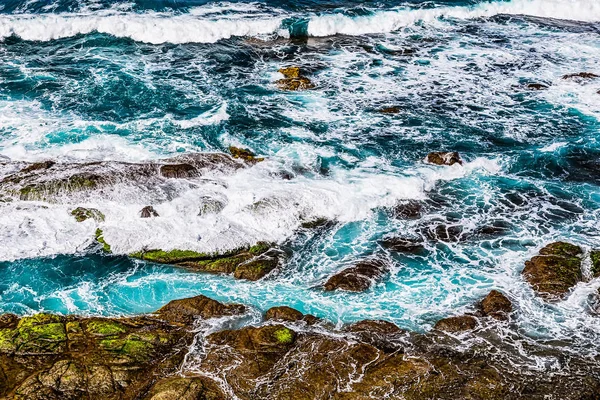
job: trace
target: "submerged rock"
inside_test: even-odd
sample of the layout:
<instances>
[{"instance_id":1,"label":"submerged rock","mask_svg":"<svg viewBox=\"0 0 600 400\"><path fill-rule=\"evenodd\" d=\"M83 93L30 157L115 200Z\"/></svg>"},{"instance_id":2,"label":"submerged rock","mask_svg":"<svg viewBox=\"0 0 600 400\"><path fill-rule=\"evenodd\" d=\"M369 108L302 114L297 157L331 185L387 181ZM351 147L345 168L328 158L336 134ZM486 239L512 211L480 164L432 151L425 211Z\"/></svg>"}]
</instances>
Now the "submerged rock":
<instances>
[{"instance_id":1,"label":"submerged rock","mask_svg":"<svg viewBox=\"0 0 600 400\"><path fill-rule=\"evenodd\" d=\"M401 112L401 108L397 106L393 106L389 107L385 107L381 109L378 110L378 112L385 114L397 114Z\"/></svg>"},{"instance_id":2,"label":"submerged rock","mask_svg":"<svg viewBox=\"0 0 600 400\"><path fill-rule=\"evenodd\" d=\"M395 218L402 219L417 219L421 217L423 210L423 206L421 202L413 200L409 200L398 204L392 209L392 214Z\"/></svg>"},{"instance_id":3,"label":"submerged rock","mask_svg":"<svg viewBox=\"0 0 600 400\"><path fill-rule=\"evenodd\" d=\"M395 252L417 254L422 253L425 249L424 242L420 239L416 238L394 237L386 237L380 242L383 247Z\"/></svg>"},{"instance_id":4,"label":"submerged rock","mask_svg":"<svg viewBox=\"0 0 600 400\"><path fill-rule=\"evenodd\" d=\"M283 90L293 91L302 90L313 89L315 86L308 78L302 75L299 67L285 67L287 68L282 68L277 71L284 75L285 78L278 80L275 82L278 87Z\"/></svg>"},{"instance_id":5,"label":"submerged rock","mask_svg":"<svg viewBox=\"0 0 600 400\"><path fill-rule=\"evenodd\" d=\"M77 207L77 208L71 211L71 215L73 215L77 222L82 222L89 219L93 219L97 222L103 222L105 219L105 215L100 211L94 208Z\"/></svg>"},{"instance_id":6,"label":"submerged rock","mask_svg":"<svg viewBox=\"0 0 600 400\"><path fill-rule=\"evenodd\" d=\"M221 212L226 206L225 201L206 196L202 196L200 199L199 216L202 216L210 214L216 214Z\"/></svg>"},{"instance_id":7,"label":"submerged rock","mask_svg":"<svg viewBox=\"0 0 600 400\"><path fill-rule=\"evenodd\" d=\"M276 268L279 264L280 253L272 249L272 245L267 243L261 242L250 248L214 255L188 250L181 250L177 249L168 251L158 250L147 250L130 254L131 257L153 262L173 265L194 271L201 272L227 274L232 274L236 279L258 280L264 277Z\"/></svg>"},{"instance_id":8,"label":"submerged rock","mask_svg":"<svg viewBox=\"0 0 600 400\"><path fill-rule=\"evenodd\" d=\"M593 79L600 78L600 75L594 74L596 73L584 72L581 72L577 73L567 74L562 77L563 80L589 80Z\"/></svg>"},{"instance_id":9,"label":"submerged rock","mask_svg":"<svg viewBox=\"0 0 600 400\"><path fill-rule=\"evenodd\" d=\"M102 194L105 188L119 184L143 185L149 188L154 188L165 182L166 178L201 176L209 171L218 170L226 173L230 173L248 164L237 160L228 155L217 153L191 153L159 161L138 164L112 161L102 162L76 163L57 163L51 162L37 163L26 165L15 173L9 175L0 180L0 196L9 196L16 197L22 200L34 200L55 201L62 196L69 196L75 193L81 193L92 192Z\"/></svg>"},{"instance_id":10,"label":"submerged rock","mask_svg":"<svg viewBox=\"0 0 600 400\"><path fill-rule=\"evenodd\" d=\"M496 319L503 320L507 319L509 314L511 313L513 309L511 301L503 294L496 290L492 290L482 301L480 305L483 313Z\"/></svg>"},{"instance_id":11,"label":"submerged rock","mask_svg":"<svg viewBox=\"0 0 600 400\"><path fill-rule=\"evenodd\" d=\"M151 316L142 316L126 318L108 318L68 316L41 314L20 318L4 316L0 319L7 321L0 330L0 394L3 398L59 400L69 399L140 399L156 381L147 398L164 399L178 387L186 386L182 381L177 384L168 376L176 373L194 336L192 331L194 319L198 317L207 318L234 315L243 311L243 306L222 304L202 296L171 302ZM215 383L207 379L201 381L204 386L196 391L203 394L212 393L220 399L224 398ZM192 378L188 384L188 391L192 384L198 385L198 378ZM189 318L181 318L179 310L185 310ZM183 397L170 397L177 400Z\"/></svg>"},{"instance_id":12,"label":"submerged rock","mask_svg":"<svg viewBox=\"0 0 600 400\"><path fill-rule=\"evenodd\" d=\"M352 292L362 292L370 288L372 284L382 277L388 271L388 267L384 261L376 259L362 261L351 267L345 269L329 278L324 285L325 291L331 291L339 289Z\"/></svg>"},{"instance_id":13,"label":"submerged rock","mask_svg":"<svg viewBox=\"0 0 600 400\"><path fill-rule=\"evenodd\" d=\"M477 320L474 316L466 315L461 316L457 316L445 318L440 320L436 323L434 327L435 329L451 333L456 333L475 329L478 324Z\"/></svg>"},{"instance_id":14,"label":"submerged rock","mask_svg":"<svg viewBox=\"0 0 600 400\"><path fill-rule=\"evenodd\" d=\"M522 274L538 294L547 300L558 300L568 293L572 287L582 280L582 272L581 268L583 251L580 247L569 243L561 242L556 242L547 245L539 251L539 255L526 262Z\"/></svg>"},{"instance_id":15,"label":"submerged rock","mask_svg":"<svg viewBox=\"0 0 600 400\"><path fill-rule=\"evenodd\" d=\"M445 165L450 166L456 164L462 165L463 163L458 152L430 152L426 158L426 162L437 165Z\"/></svg>"},{"instance_id":16,"label":"submerged rock","mask_svg":"<svg viewBox=\"0 0 600 400\"><path fill-rule=\"evenodd\" d=\"M159 217L159 215L156 211L152 206L145 206L140 212L140 217L142 218L146 218Z\"/></svg>"}]
</instances>

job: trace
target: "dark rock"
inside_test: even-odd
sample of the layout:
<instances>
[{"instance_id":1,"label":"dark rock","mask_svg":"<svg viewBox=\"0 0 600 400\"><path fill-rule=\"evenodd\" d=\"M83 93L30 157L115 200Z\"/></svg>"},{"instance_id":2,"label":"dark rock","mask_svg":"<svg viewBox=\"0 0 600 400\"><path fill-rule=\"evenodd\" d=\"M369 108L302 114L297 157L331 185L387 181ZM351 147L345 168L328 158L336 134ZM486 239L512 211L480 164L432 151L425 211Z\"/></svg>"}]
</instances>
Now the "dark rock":
<instances>
[{"instance_id":1,"label":"dark rock","mask_svg":"<svg viewBox=\"0 0 600 400\"><path fill-rule=\"evenodd\" d=\"M188 178L192 177L197 176L198 172L195 167L189 164L181 163L183 164L174 164L162 165L160 168L160 173L163 177L170 178Z\"/></svg>"},{"instance_id":2,"label":"dark rock","mask_svg":"<svg viewBox=\"0 0 600 400\"><path fill-rule=\"evenodd\" d=\"M426 160L429 163L437 165L445 165L450 166L456 164L462 165L463 163L458 152L432 152L427 155Z\"/></svg>"},{"instance_id":3,"label":"dark rock","mask_svg":"<svg viewBox=\"0 0 600 400\"><path fill-rule=\"evenodd\" d=\"M462 236L463 229L461 226L441 224L425 227L420 229L420 232L428 239L432 241L453 242L457 242L461 240Z\"/></svg>"},{"instance_id":4,"label":"dark rock","mask_svg":"<svg viewBox=\"0 0 600 400\"><path fill-rule=\"evenodd\" d=\"M143 218L159 217L159 215L156 211L152 206L145 206L140 212L140 217Z\"/></svg>"},{"instance_id":5,"label":"dark rock","mask_svg":"<svg viewBox=\"0 0 600 400\"><path fill-rule=\"evenodd\" d=\"M437 322L434 327L435 329L451 333L456 333L475 329L477 326L477 320L475 317L468 315L464 315L462 316L456 316L442 319Z\"/></svg>"},{"instance_id":6,"label":"dark rock","mask_svg":"<svg viewBox=\"0 0 600 400\"><path fill-rule=\"evenodd\" d=\"M530 83L526 85L527 89L534 90L544 90L549 88L547 85L539 83Z\"/></svg>"},{"instance_id":7,"label":"dark rock","mask_svg":"<svg viewBox=\"0 0 600 400\"><path fill-rule=\"evenodd\" d=\"M275 82L278 87L283 90L293 91L302 90L313 89L315 86L308 78L302 75L299 67L287 67L279 70L279 72L283 74L285 78L278 80Z\"/></svg>"},{"instance_id":8,"label":"dark rock","mask_svg":"<svg viewBox=\"0 0 600 400\"><path fill-rule=\"evenodd\" d=\"M104 214L100 211L94 208L77 207L77 208L71 211L71 215L73 215L77 222L82 222L88 219L93 219L97 222L104 222L105 218Z\"/></svg>"},{"instance_id":9,"label":"dark rock","mask_svg":"<svg viewBox=\"0 0 600 400\"><path fill-rule=\"evenodd\" d=\"M576 80L588 80L593 79L600 78L600 75L588 72L579 72L581 73L576 73L568 74L563 76L562 79L567 80L575 79Z\"/></svg>"},{"instance_id":10,"label":"dark rock","mask_svg":"<svg viewBox=\"0 0 600 400\"><path fill-rule=\"evenodd\" d=\"M590 252L591 264L591 273L593 278L595 278L600 277L600 250L594 250Z\"/></svg>"},{"instance_id":11,"label":"dark rock","mask_svg":"<svg viewBox=\"0 0 600 400\"><path fill-rule=\"evenodd\" d=\"M539 255L526 262L522 273L524 277L538 294L547 300L558 300L568 293L571 288L582 280L581 262L582 249L578 246L563 242L556 242L548 245L540 250Z\"/></svg>"},{"instance_id":12,"label":"dark rock","mask_svg":"<svg viewBox=\"0 0 600 400\"><path fill-rule=\"evenodd\" d=\"M370 288L372 284L383 276L388 271L388 267L384 261L376 259L362 261L351 267L345 269L329 278L323 287L327 291L331 291L339 289L354 292L361 292Z\"/></svg>"},{"instance_id":13,"label":"dark rock","mask_svg":"<svg viewBox=\"0 0 600 400\"><path fill-rule=\"evenodd\" d=\"M266 315L266 320L276 320L292 322L299 321L304 318L304 314L290 307L284 306L280 306L278 307L274 307L267 310Z\"/></svg>"},{"instance_id":14,"label":"dark rock","mask_svg":"<svg viewBox=\"0 0 600 400\"><path fill-rule=\"evenodd\" d=\"M346 327L344 330L351 333L362 342L369 344L387 353L398 351L402 348L401 344L396 339L405 332L394 324L386 321L378 320L364 320L352 324Z\"/></svg>"},{"instance_id":15,"label":"dark rock","mask_svg":"<svg viewBox=\"0 0 600 400\"><path fill-rule=\"evenodd\" d=\"M384 114L397 114L401 112L401 108L397 106L393 106L389 107L386 107L379 110L377 111Z\"/></svg>"},{"instance_id":16,"label":"dark rock","mask_svg":"<svg viewBox=\"0 0 600 400\"><path fill-rule=\"evenodd\" d=\"M421 217L423 209L422 203L414 200L408 200L410 201L403 202L395 206L392 211L392 215L396 218L401 219L417 219Z\"/></svg>"},{"instance_id":17,"label":"dark rock","mask_svg":"<svg viewBox=\"0 0 600 400\"><path fill-rule=\"evenodd\" d=\"M414 238L392 237L386 237L381 241L381 245L386 248L392 251L403 253L419 254L425 250L424 244L421 239Z\"/></svg>"},{"instance_id":18,"label":"dark rock","mask_svg":"<svg viewBox=\"0 0 600 400\"><path fill-rule=\"evenodd\" d=\"M24 168L19 172L21 173L29 173L33 171L48 169L57 164L53 161L46 161L42 162L34 163Z\"/></svg>"},{"instance_id":19,"label":"dark rock","mask_svg":"<svg viewBox=\"0 0 600 400\"><path fill-rule=\"evenodd\" d=\"M252 152L246 149L236 148L238 147L229 146L229 150L233 158L240 159L250 163L254 163L264 161L264 158L257 158L255 154Z\"/></svg>"},{"instance_id":20,"label":"dark rock","mask_svg":"<svg viewBox=\"0 0 600 400\"><path fill-rule=\"evenodd\" d=\"M507 319L508 314L510 314L513 310L511 301L503 294L496 290L492 290L482 301L480 305L482 310L484 314L492 317L496 319L503 320Z\"/></svg>"}]
</instances>

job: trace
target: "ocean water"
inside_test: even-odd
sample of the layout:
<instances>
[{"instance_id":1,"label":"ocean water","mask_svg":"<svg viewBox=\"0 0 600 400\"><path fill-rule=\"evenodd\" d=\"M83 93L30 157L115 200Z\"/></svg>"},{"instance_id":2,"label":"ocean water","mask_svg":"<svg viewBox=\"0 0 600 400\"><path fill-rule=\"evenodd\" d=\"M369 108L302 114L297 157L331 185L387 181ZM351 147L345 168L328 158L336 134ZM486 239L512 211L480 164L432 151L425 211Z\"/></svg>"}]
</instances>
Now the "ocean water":
<instances>
[{"instance_id":1,"label":"ocean water","mask_svg":"<svg viewBox=\"0 0 600 400\"><path fill-rule=\"evenodd\" d=\"M5 0L0 3L0 161L142 161L164 158L187 152L224 151L231 145L248 148L268 160L230 175L214 174L167 189L145 190L123 184L102 195L76 195L56 203L13 201L0 204L0 311L27 314L43 311L92 315L127 315L153 311L169 300L203 294L216 299L247 304L258 312L284 304L340 324L369 318L384 319L421 333L429 330L438 319L472 310L474 303L494 288L508 294L516 308L514 329L532 341L553 340L580 354L595 355L600 334L600 321L589 300L600 282L586 278L564 301L549 305L537 297L520 275L524 262L550 241L568 240L588 250L600 247L600 93L600 80L578 81L561 79L566 73L600 72L600 3L593 0L432 1L269 1L259 2L68 0ZM197 274L129 259L126 254L144 248L182 248L206 251L231 249L261 240L277 242L288 256L280 269L259 282L236 281L232 277ZM359 260L376 255L393 265L389 276L366 293L324 292L318 288L330 275ZM424 229L441 225L462 228L461 241L431 241L420 255L397 254L381 247L381 239L391 235L421 235ZM301 65L316 85L315 91L283 92L272 83L280 78L279 67ZM399 220L390 215L389 208L408 199L427 203L425 214L418 220ZM427 152L442 150L461 152L464 166L439 167L423 163ZM107 221L77 223L68 212L77 206L93 206L105 212ZM227 205L219 214L197 216L202 196L216 197ZM115 254L101 254L93 246L94 232L99 225ZM151 203L162 217L140 220L139 209ZM332 221L317 229L303 229L301 223L321 219ZM546 91L527 90L529 82L549 85ZM383 114L376 111L389 106L399 107L398 114ZM0 167L0 179L9 170Z\"/></svg>"}]
</instances>

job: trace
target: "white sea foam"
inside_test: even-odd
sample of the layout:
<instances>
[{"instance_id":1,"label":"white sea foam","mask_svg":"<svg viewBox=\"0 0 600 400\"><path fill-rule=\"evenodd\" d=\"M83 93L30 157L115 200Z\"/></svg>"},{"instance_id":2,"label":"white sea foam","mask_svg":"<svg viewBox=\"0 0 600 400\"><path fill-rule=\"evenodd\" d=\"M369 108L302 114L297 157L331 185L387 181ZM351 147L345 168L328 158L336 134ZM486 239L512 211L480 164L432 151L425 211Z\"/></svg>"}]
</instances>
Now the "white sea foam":
<instances>
[{"instance_id":1,"label":"white sea foam","mask_svg":"<svg viewBox=\"0 0 600 400\"><path fill-rule=\"evenodd\" d=\"M27 40L46 41L94 32L99 32L153 44L168 43L211 43L234 36L257 36L275 34L286 35L281 30L282 19L292 16L279 10L269 10L272 16L262 12L254 3L233 8L234 13L221 15L224 7L212 5L194 8L189 14L119 12L115 9L73 14L62 13L54 14L24 14L0 16L0 39L15 35ZM342 14L327 14L309 17L308 35L319 37L339 34L356 35L391 32L418 22L434 22L442 18L468 19L493 16L499 14L526 15L583 21L600 21L600 4L593 0L514 0L510 2L491 2L469 7L442 7L430 9L402 9L386 11L376 11L370 16L354 17Z\"/></svg>"}]
</instances>

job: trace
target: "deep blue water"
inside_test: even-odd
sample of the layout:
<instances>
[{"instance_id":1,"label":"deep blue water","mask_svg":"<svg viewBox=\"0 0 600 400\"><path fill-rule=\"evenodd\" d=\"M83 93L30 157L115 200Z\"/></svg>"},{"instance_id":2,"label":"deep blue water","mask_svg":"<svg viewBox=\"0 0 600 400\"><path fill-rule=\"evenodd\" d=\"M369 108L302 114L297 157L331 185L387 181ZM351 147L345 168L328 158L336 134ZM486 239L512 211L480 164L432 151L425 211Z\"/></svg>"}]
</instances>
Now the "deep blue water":
<instances>
[{"instance_id":1,"label":"deep blue water","mask_svg":"<svg viewBox=\"0 0 600 400\"><path fill-rule=\"evenodd\" d=\"M249 148L269 160L232 176L216 176L173 191L177 195L120 188L108 197L75 198L61 203L20 202L0 203L0 311L24 314L40 311L112 315L150 312L170 300L202 293L220 300L242 302L263 310L275 305L288 305L337 322L379 317L418 331L428 330L437 319L466 310L493 288L505 291L517 306L517 325L531 337L569 338L583 348L600 338L600 322L589 310L588 297L600 284L594 280L580 284L568 299L550 307L537 298L519 275L524 262L549 240L568 240L588 248L599 247L599 79L579 82L560 79L565 74L584 71L600 73L599 11L590 0L514 0L510 2L443 1L375 2L323 1L283 2L134 1L56 1L3 1L0 16L0 153L14 161L60 160L65 161L113 160L140 161L199 151L225 151L230 144ZM279 271L261 282L241 282L229 277L196 274L128 259L123 255L144 247L211 249L237 246L259 240L277 241L290 255ZM388 278L364 294L324 293L317 287L330 275L357 260L375 255L389 259L394 266ZM441 224L463 230L459 242L430 242L422 255L403 255L381 248L380 241L388 235L418 235ZM81 204L98 207L108 216L101 226L116 255L107 256L91 249L95 222L76 223L67 211ZM299 64L318 86L310 92L283 92L274 85L279 67ZM421 220L395 220L387 208L407 199L424 200L428 204ZM427 152L438 150L460 151L465 166L437 167L422 163ZM196 217L200 197L209 195L226 200L227 206L218 216ZM136 211L151 202L163 217L151 221L139 220ZM313 231L299 229L301 222L321 217L335 222ZM527 90L529 82L549 85L546 91ZM398 106L399 114L380 114L378 108Z\"/></svg>"}]
</instances>

